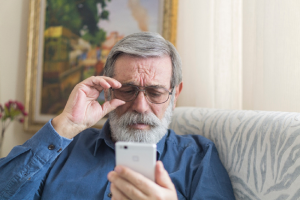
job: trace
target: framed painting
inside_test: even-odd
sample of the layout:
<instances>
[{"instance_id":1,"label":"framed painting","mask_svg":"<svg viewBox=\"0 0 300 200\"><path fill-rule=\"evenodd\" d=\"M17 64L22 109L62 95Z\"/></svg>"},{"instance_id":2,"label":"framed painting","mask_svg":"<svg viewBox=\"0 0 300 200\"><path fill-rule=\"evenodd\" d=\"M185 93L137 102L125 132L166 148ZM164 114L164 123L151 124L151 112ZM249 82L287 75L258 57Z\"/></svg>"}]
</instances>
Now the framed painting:
<instances>
[{"instance_id":1,"label":"framed painting","mask_svg":"<svg viewBox=\"0 0 300 200\"><path fill-rule=\"evenodd\" d=\"M30 0L30 7L28 29L28 43L27 66L25 89L25 107L29 114L24 124L25 130L34 132L40 129L48 120L61 113L66 103L70 93L76 84L88 77L94 75L101 75L108 53L115 43L127 35L135 32L146 31L157 32L175 45L176 34L177 12L178 0L69 0ZM107 119L105 117L96 124L96 127L101 128ZM99 103L104 103L104 95L101 93L98 99Z\"/></svg>"}]
</instances>

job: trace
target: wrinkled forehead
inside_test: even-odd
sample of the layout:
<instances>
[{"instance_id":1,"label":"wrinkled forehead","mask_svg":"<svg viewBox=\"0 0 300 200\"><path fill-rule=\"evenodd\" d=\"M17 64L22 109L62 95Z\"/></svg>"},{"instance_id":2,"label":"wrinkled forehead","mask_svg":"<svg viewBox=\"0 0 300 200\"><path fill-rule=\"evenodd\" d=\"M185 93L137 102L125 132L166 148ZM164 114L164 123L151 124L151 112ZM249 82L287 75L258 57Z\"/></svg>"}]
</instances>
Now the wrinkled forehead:
<instances>
[{"instance_id":1,"label":"wrinkled forehead","mask_svg":"<svg viewBox=\"0 0 300 200\"><path fill-rule=\"evenodd\" d=\"M124 54L124 55L119 56L115 63L114 68L114 73L113 77L117 80L122 83L129 83L142 86L158 85L163 86L167 88L170 88L171 77L172 73L172 65L170 56L154 57L147 57L147 58L128 55Z\"/></svg>"}]
</instances>

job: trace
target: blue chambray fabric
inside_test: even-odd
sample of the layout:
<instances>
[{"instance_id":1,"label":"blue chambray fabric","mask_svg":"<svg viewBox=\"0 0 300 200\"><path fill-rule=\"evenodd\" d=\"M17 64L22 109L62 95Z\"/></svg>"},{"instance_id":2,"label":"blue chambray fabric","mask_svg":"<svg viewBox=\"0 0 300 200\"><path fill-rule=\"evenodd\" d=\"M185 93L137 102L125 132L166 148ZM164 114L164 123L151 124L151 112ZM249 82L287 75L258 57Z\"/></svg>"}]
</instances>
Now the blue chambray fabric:
<instances>
[{"instance_id":1,"label":"blue chambray fabric","mask_svg":"<svg viewBox=\"0 0 300 200\"><path fill-rule=\"evenodd\" d=\"M14 148L6 158L0 159L0 199L111 199L108 194L110 193L110 184L107 178L107 174L115 168L115 157L114 144L110 137L110 129L108 121L101 130L91 128L84 131L71 140L61 137L53 128L50 121L29 140L22 145ZM177 136L173 130L169 130L157 145L157 159L162 161L172 180L176 188L178 199L234 199L234 196L231 183L227 173L220 160L215 146L210 140L198 135ZM49 149L49 145L54 145L54 149Z\"/></svg>"}]
</instances>

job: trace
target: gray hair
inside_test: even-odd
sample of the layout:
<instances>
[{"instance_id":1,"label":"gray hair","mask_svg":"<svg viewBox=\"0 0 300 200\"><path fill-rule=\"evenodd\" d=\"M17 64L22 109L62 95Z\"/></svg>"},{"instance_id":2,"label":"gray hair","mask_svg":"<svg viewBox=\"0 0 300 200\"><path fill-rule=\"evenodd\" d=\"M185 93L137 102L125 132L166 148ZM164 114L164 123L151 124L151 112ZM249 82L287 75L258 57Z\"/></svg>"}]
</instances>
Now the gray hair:
<instances>
[{"instance_id":1,"label":"gray hair","mask_svg":"<svg viewBox=\"0 0 300 200\"><path fill-rule=\"evenodd\" d=\"M114 73L114 65L117 59L120 55L125 54L138 57L145 57L143 58L152 57L162 57L167 55L170 56L172 64L172 69L171 88L179 85L182 80L182 76L181 61L180 57L176 49L169 41L165 40L162 36L157 33L149 32L138 32L140 33L135 33L127 36L118 42L117 42L108 55L106 63L104 69L104 75L109 77L113 77Z\"/></svg>"}]
</instances>

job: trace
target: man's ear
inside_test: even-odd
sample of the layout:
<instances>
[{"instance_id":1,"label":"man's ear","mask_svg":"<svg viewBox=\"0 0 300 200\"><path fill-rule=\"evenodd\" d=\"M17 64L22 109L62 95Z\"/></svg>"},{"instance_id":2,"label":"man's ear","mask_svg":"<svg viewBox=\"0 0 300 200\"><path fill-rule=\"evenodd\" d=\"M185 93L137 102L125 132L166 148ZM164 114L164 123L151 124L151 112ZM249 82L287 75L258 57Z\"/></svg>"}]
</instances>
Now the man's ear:
<instances>
[{"instance_id":1,"label":"man's ear","mask_svg":"<svg viewBox=\"0 0 300 200\"><path fill-rule=\"evenodd\" d=\"M182 82L177 86L175 88L175 96L174 100L173 109L174 110L176 106L177 99L182 90L183 86L183 82Z\"/></svg>"}]
</instances>

